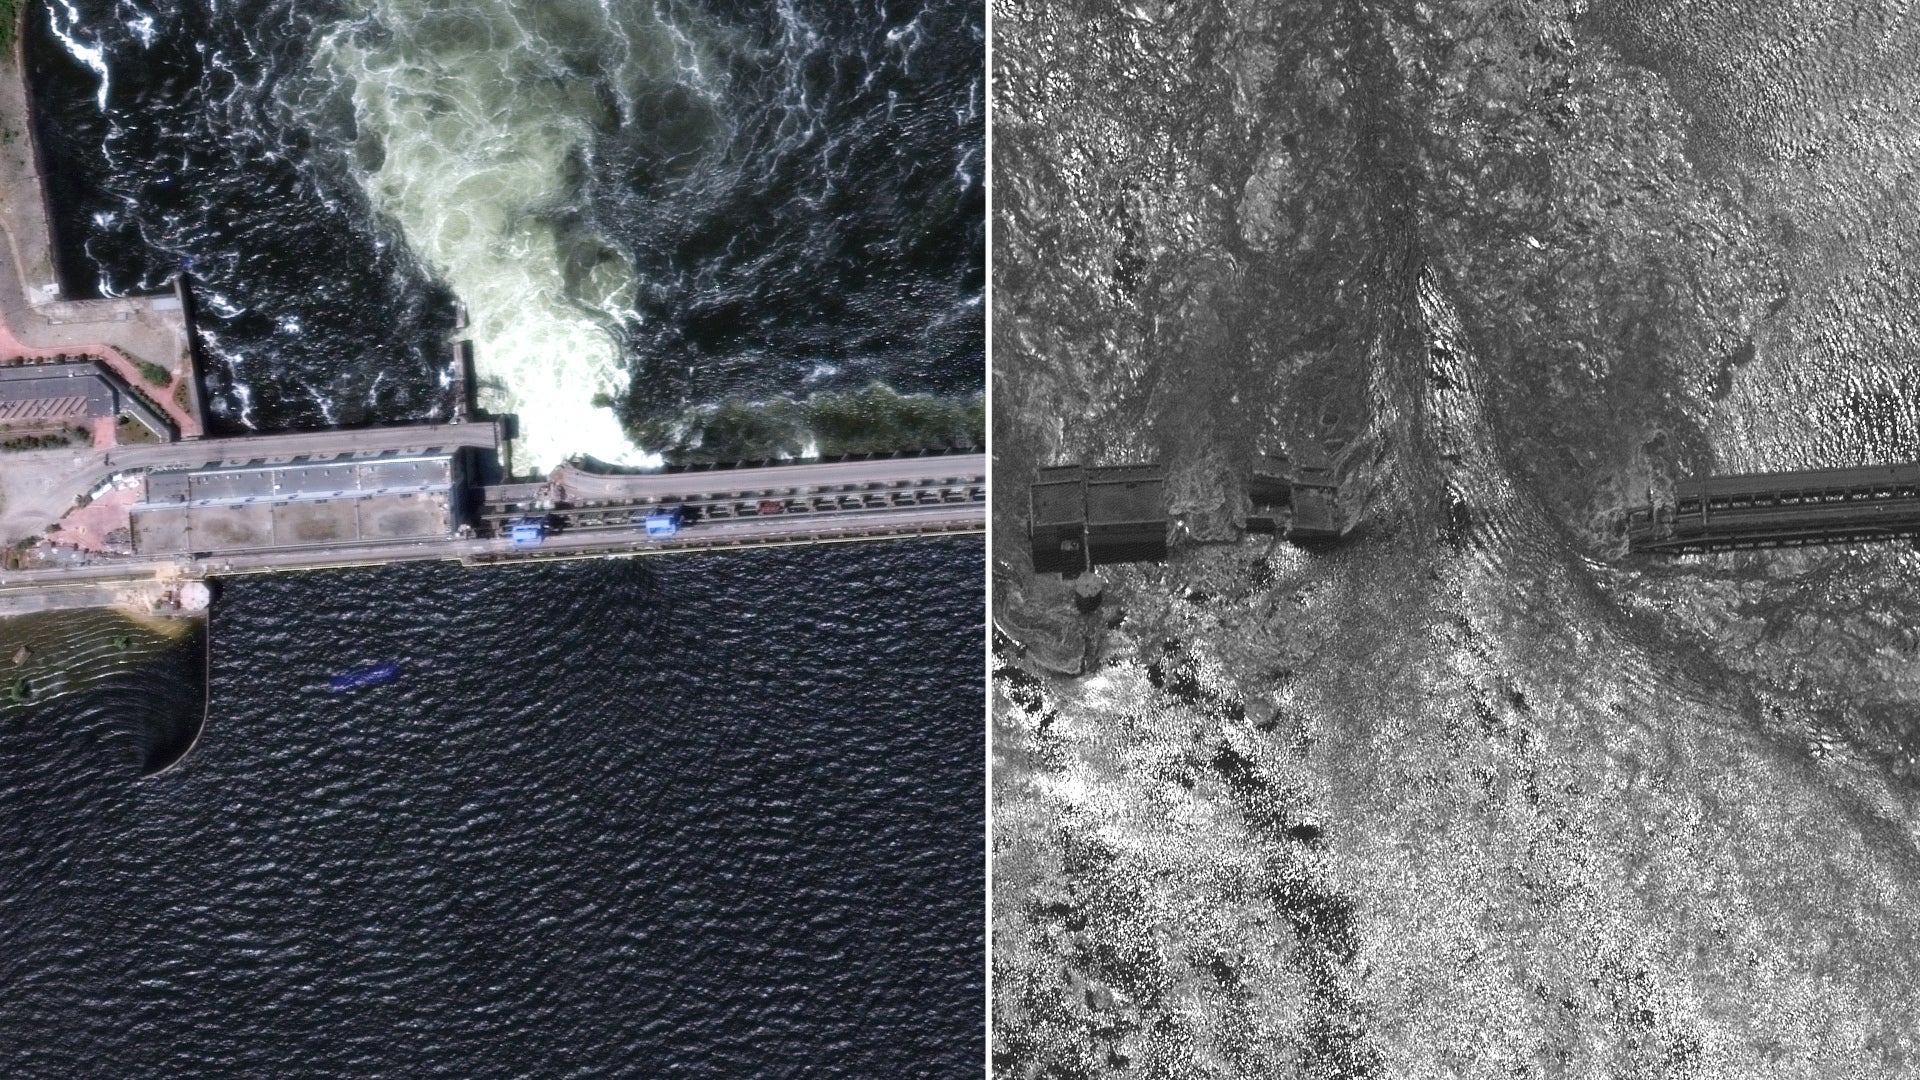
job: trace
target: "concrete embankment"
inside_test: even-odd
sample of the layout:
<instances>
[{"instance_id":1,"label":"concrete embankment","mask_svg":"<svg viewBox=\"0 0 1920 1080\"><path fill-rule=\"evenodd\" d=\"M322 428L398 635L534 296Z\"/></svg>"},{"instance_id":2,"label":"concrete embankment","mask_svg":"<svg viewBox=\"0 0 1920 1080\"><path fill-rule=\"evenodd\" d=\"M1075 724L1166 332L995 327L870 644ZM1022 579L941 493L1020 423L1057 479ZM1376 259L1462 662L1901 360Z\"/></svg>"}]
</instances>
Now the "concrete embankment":
<instances>
[{"instance_id":1,"label":"concrete embankment","mask_svg":"<svg viewBox=\"0 0 1920 1080\"><path fill-rule=\"evenodd\" d=\"M19 35L12 49L0 56L0 230L7 248L0 260L0 363L80 355L99 360L170 418L185 439L203 434L184 298L179 291L153 296L78 301L67 296L56 270L52 231ZM144 375L143 364L165 369L171 381L165 387L154 386Z\"/></svg>"}]
</instances>

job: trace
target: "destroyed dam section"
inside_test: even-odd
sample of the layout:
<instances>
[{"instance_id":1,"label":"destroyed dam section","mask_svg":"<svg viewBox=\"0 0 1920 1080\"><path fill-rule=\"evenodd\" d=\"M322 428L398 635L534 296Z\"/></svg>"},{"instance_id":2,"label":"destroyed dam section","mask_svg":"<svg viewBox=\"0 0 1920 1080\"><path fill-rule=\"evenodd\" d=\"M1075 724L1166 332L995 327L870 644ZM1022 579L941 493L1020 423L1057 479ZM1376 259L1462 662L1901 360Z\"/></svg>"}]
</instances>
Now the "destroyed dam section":
<instances>
[{"instance_id":1,"label":"destroyed dam section","mask_svg":"<svg viewBox=\"0 0 1920 1080\"><path fill-rule=\"evenodd\" d=\"M1154 463L1105 466L1060 465L1042 468L1030 491L1028 531L1034 571L1072 576L1104 564L1165 560L1173 521L1167 509L1164 467ZM1319 449L1306 444L1292 458L1284 454L1261 454L1255 459L1247 489L1250 507L1245 526L1248 533L1275 534L1300 544L1338 539L1343 533L1336 504L1338 489L1331 464Z\"/></svg>"},{"instance_id":2,"label":"destroyed dam section","mask_svg":"<svg viewBox=\"0 0 1920 1080\"><path fill-rule=\"evenodd\" d=\"M60 279L18 43L10 68L0 74L0 127L28 135L0 143L0 223L8 248L0 257L0 556L0 614L117 605L165 613L205 606L204 580L222 575L437 560L484 564L979 533L985 528L985 461L978 452L935 452L816 462L609 474L567 464L540 482L505 482L509 417L482 417L469 408L471 346L454 341L448 361L461 399L451 422L208 439L195 349L192 284L183 269L164 295L72 301Z\"/></svg>"}]
</instances>

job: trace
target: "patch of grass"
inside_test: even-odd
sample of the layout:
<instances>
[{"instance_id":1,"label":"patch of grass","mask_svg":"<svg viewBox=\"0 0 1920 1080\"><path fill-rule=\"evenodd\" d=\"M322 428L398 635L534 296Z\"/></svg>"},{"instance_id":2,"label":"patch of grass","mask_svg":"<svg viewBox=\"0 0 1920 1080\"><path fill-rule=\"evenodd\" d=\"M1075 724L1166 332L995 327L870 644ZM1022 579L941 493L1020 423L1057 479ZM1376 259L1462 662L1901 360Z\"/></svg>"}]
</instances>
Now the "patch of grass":
<instances>
[{"instance_id":1,"label":"patch of grass","mask_svg":"<svg viewBox=\"0 0 1920 1080\"><path fill-rule=\"evenodd\" d=\"M165 387L172 379L171 372L164 366L150 362L139 362L139 368L142 378L156 387Z\"/></svg>"},{"instance_id":2,"label":"patch of grass","mask_svg":"<svg viewBox=\"0 0 1920 1080\"><path fill-rule=\"evenodd\" d=\"M123 414L116 420L116 441L122 445L160 442L159 438L144 425Z\"/></svg>"},{"instance_id":3,"label":"patch of grass","mask_svg":"<svg viewBox=\"0 0 1920 1080\"><path fill-rule=\"evenodd\" d=\"M19 10L18 0L0 0L0 49L11 50L15 41Z\"/></svg>"}]
</instances>

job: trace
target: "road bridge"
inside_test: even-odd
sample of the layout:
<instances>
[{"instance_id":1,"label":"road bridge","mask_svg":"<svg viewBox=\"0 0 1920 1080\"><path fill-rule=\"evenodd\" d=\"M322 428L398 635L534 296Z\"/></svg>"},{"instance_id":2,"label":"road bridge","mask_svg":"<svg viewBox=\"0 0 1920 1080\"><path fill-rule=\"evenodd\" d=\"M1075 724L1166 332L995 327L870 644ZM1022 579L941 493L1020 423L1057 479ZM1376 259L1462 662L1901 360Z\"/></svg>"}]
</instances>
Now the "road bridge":
<instances>
[{"instance_id":1,"label":"road bridge","mask_svg":"<svg viewBox=\"0 0 1920 1080\"><path fill-rule=\"evenodd\" d=\"M629 474L595 474L570 465L558 470L548 485L502 485L485 488L479 515L484 528L495 530L530 512L551 512L563 528L625 527L636 515L666 505L680 506L691 522L703 524L777 515L812 517L881 510L984 504L986 497L985 455L973 453L907 456L835 462Z\"/></svg>"},{"instance_id":2,"label":"road bridge","mask_svg":"<svg viewBox=\"0 0 1920 1080\"><path fill-rule=\"evenodd\" d=\"M1920 536L1920 462L1852 468L1730 475L1691 479L1677 484L1672 499L1633 509L1628 515L1628 542L1631 551L1670 554L1879 541Z\"/></svg>"},{"instance_id":3,"label":"road bridge","mask_svg":"<svg viewBox=\"0 0 1920 1080\"><path fill-rule=\"evenodd\" d=\"M93 557L67 565L0 571L0 615L56 607L123 605L129 595L158 595L160 584L233 575L438 560L477 566L563 559L617 557L979 533L985 529L985 455L956 454L723 470L700 470L601 477L574 468L546 484L497 485L476 490L480 514L449 535L392 539L362 532L350 540L322 543L263 543L220 550L184 550ZM132 461L150 466L214 468L377 457L382 454L496 446L498 433L487 423L265 436L126 448L115 453L114 470ZM688 524L672 537L648 536L643 520L645 509L671 505L688 509ZM532 512L546 518L552 531L536 546L516 546L505 535L505 524ZM591 503L555 498L556 494L597 496ZM273 497L299 503L301 492L280 492Z\"/></svg>"}]
</instances>

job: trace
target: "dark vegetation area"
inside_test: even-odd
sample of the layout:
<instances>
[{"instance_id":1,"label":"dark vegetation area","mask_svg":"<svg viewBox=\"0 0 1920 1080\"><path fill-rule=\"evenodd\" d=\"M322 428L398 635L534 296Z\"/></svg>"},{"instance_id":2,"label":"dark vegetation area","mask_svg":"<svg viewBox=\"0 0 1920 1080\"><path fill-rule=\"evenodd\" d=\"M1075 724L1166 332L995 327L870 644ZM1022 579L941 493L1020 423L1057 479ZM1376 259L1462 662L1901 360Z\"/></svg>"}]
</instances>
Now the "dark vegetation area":
<instances>
[{"instance_id":1,"label":"dark vegetation area","mask_svg":"<svg viewBox=\"0 0 1920 1080\"><path fill-rule=\"evenodd\" d=\"M89 444L90 434L83 428L69 427L53 432L47 432L0 438L0 450L13 451L37 450Z\"/></svg>"},{"instance_id":2,"label":"dark vegetation area","mask_svg":"<svg viewBox=\"0 0 1920 1080\"><path fill-rule=\"evenodd\" d=\"M732 399L674 420L643 423L632 429L637 443L660 451L669 464L700 464L802 457L810 447L821 457L984 447L986 422L984 395L945 397L900 394L877 382L856 393L814 396L806 399L753 402Z\"/></svg>"}]
</instances>

